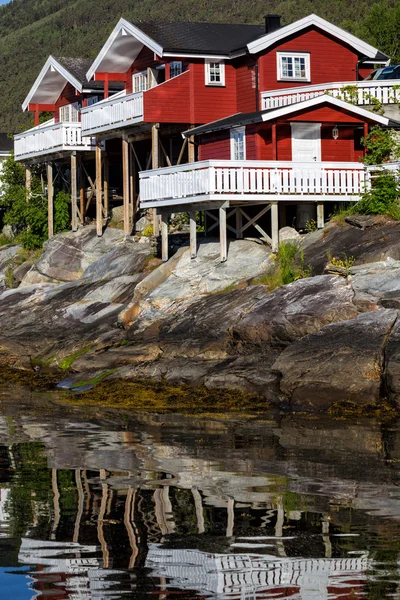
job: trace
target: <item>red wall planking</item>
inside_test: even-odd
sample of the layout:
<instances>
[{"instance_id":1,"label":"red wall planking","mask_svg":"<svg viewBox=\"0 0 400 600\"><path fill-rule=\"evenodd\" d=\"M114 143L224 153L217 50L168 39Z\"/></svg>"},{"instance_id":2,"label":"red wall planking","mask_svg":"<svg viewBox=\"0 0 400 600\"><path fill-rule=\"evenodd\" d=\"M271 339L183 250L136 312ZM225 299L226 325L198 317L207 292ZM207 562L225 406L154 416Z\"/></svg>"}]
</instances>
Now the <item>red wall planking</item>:
<instances>
[{"instance_id":1,"label":"red wall planking","mask_svg":"<svg viewBox=\"0 0 400 600\"><path fill-rule=\"evenodd\" d=\"M204 60L199 60L190 65L192 85L193 120L192 123L197 124L205 123L223 118L237 112L236 89L236 74L234 66L230 63L225 63L225 86L205 86L205 69Z\"/></svg>"},{"instance_id":2,"label":"red wall planking","mask_svg":"<svg viewBox=\"0 0 400 600\"><path fill-rule=\"evenodd\" d=\"M248 112L252 112L256 110L256 73L253 60L249 65L249 61L246 56L235 61L236 83L237 111L245 113Z\"/></svg>"},{"instance_id":3,"label":"red wall planking","mask_svg":"<svg viewBox=\"0 0 400 600\"><path fill-rule=\"evenodd\" d=\"M199 143L199 160L221 160L230 159L230 134L228 129L223 131L211 134L200 136Z\"/></svg>"},{"instance_id":4,"label":"red wall planking","mask_svg":"<svg viewBox=\"0 0 400 600\"><path fill-rule=\"evenodd\" d=\"M144 121L150 123L154 122L185 123L192 123L190 117L190 73L187 71L180 75L144 92Z\"/></svg>"},{"instance_id":5,"label":"red wall planking","mask_svg":"<svg viewBox=\"0 0 400 600\"><path fill-rule=\"evenodd\" d=\"M289 38L260 56L259 61L259 71L260 91L264 91L330 82L343 81L355 81L358 57L354 50L348 48L345 44L323 32L314 28L310 28L297 35ZM277 81L277 60L276 55L277 51L310 52L310 63L311 81L302 83L298 81Z\"/></svg>"},{"instance_id":6,"label":"red wall planking","mask_svg":"<svg viewBox=\"0 0 400 600\"><path fill-rule=\"evenodd\" d=\"M82 96L80 93L76 94L76 89L69 83L67 83L62 92L60 96L55 104L55 115L54 113L55 122L59 122L59 107L63 106L77 102L82 104Z\"/></svg>"}]
</instances>

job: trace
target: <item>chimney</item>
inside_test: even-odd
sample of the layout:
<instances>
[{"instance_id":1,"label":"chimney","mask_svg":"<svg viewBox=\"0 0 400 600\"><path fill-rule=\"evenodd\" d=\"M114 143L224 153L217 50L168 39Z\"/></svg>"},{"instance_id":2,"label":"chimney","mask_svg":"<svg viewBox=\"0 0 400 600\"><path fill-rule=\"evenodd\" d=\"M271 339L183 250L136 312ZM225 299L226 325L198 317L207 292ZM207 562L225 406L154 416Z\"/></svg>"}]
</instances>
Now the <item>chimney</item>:
<instances>
[{"instance_id":1,"label":"chimney","mask_svg":"<svg viewBox=\"0 0 400 600\"><path fill-rule=\"evenodd\" d=\"M281 16L277 14L268 14L264 16L265 24L265 31L266 33L270 33L280 28L281 27L280 22L280 20Z\"/></svg>"}]
</instances>

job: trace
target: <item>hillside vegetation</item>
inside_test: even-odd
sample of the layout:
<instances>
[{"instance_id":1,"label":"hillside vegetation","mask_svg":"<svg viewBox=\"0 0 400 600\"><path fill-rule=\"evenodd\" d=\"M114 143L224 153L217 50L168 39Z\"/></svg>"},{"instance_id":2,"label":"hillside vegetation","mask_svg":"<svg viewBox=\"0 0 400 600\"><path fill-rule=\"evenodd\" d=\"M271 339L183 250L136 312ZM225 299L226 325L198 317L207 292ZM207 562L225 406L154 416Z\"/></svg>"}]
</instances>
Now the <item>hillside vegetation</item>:
<instances>
[{"instance_id":1,"label":"hillside vegetation","mask_svg":"<svg viewBox=\"0 0 400 600\"><path fill-rule=\"evenodd\" d=\"M151 0L15 0L0 8L0 130L8 132L18 132L31 124L31 117L21 112L21 104L49 54L57 56L72 56L95 57L118 19L122 16L130 20L163 20L260 23L267 12L281 14L283 23L288 23L313 12L353 32L391 55L394 62L400 62L400 4L391 0L385 3L374 4L372 0L358 0L351 3L344 0L329 2L325 0L278 0L245 2L237 0L221 0L217 3L210 0L166 0L162 3Z\"/></svg>"}]
</instances>

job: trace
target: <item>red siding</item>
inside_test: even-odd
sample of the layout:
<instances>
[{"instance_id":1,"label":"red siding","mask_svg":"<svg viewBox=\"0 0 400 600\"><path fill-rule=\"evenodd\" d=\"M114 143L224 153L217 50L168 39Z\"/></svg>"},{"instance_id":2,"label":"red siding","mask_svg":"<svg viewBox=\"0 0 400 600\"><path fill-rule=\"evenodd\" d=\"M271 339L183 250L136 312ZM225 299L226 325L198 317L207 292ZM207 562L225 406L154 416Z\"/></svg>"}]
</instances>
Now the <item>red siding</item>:
<instances>
[{"instance_id":1,"label":"red siding","mask_svg":"<svg viewBox=\"0 0 400 600\"><path fill-rule=\"evenodd\" d=\"M69 83L67 83L62 92L55 105L56 108L54 116L56 122L60 121L59 120L59 107L63 106L77 102L82 102L82 97L80 93L76 94L76 89Z\"/></svg>"},{"instance_id":2,"label":"red siding","mask_svg":"<svg viewBox=\"0 0 400 600\"><path fill-rule=\"evenodd\" d=\"M198 61L190 65L191 76L192 82L193 124L198 124L210 122L228 116L237 112L236 91L236 74L234 66L229 63L225 62L225 86L205 86L205 70L204 61Z\"/></svg>"},{"instance_id":3,"label":"red siding","mask_svg":"<svg viewBox=\"0 0 400 600\"><path fill-rule=\"evenodd\" d=\"M360 117L354 116L350 113L340 108L323 107L299 112L296 114L287 118L288 121L300 121L328 123L344 122L349 123L360 123L364 121Z\"/></svg>"},{"instance_id":4,"label":"red siding","mask_svg":"<svg viewBox=\"0 0 400 600\"><path fill-rule=\"evenodd\" d=\"M354 127L350 126L343 126L339 127L339 136L337 140L333 139L332 134L332 125L323 125L321 128L321 155L322 161L337 161L341 162L346 161L359 161L363 155L363 150L355 150L354 133Z\"/></svg>"},{"instance_id":5,"label":"red siding","mask_svg":"<svg viewBox=\"0 0 400 600\"><path fill-rule=\"evenodd\" d=\"M246 160L258 160L258 134L255 126L247 126L246 129Z\"/></svg>"},{"instance_id":6,"label":"red siding","mask_svg":"<svg viewBox=\"0 0 400 600\"><path fill-rule=\"evenodd\" d=\"M237 111L245 113L248 112L252 112L256 110L256 75L254 66L249 66L247 58L238 60L235 66L236 70L236 85L237 107Z\"/></svg>"},{"instance_id":7,"label":"red siding","mask_svg":"<svg viewBox=\"0 0 400 600\"><path fill-rule=\"evenodd\" d=\"M224 131L218 132L200 137L199 156L199 160L210 160L214 159L219 160L230 160L230 132L226 130Z\"/></svg>"},{"instance_id":8,"label":"red siding","mask_svg":"<svg viewBox=\"0 0 400 600\"><path fill-rule=\"evenodd\" d=\"M187 71L180 75L144 92L144 121L149 123L153 122L186 123L191 124L190 103L190 73Z\"/></svg>"},{"instance_id":9,"label":"red siding","mask_svg":"<svg viewBox=\"0 0 400 600\"><path fill-rule=\"evenodd\" d=\"M340 81L354 81L356 74L356 64L358 60L357 54L343 43L323 32L314 28L309 28L298 35L291 37L259 57L259 71L260 91L279 89L301 86L301 81L287 82L277 80L277 62L276 55L277 51L310 52L310 63L311 81L303 83L306 85Z\"/></svg>"}]
</instances>

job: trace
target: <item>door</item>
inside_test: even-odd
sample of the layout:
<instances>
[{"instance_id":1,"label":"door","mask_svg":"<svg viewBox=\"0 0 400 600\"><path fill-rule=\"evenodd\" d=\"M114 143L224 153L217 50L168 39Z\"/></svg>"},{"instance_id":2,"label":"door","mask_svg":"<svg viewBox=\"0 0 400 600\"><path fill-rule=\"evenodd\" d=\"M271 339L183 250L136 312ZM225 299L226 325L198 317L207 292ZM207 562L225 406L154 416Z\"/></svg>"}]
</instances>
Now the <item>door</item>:
<instances>
[{"instance_id":1,"label":"door","mask_svg":"<svg viewBox=\"0 0 400 600\"><path fill-rule=\"evenodd\" d=\"M292 161L299 162L321 162L321 123L291 123L292 145Z\"/></svg>"}]
</instances>

